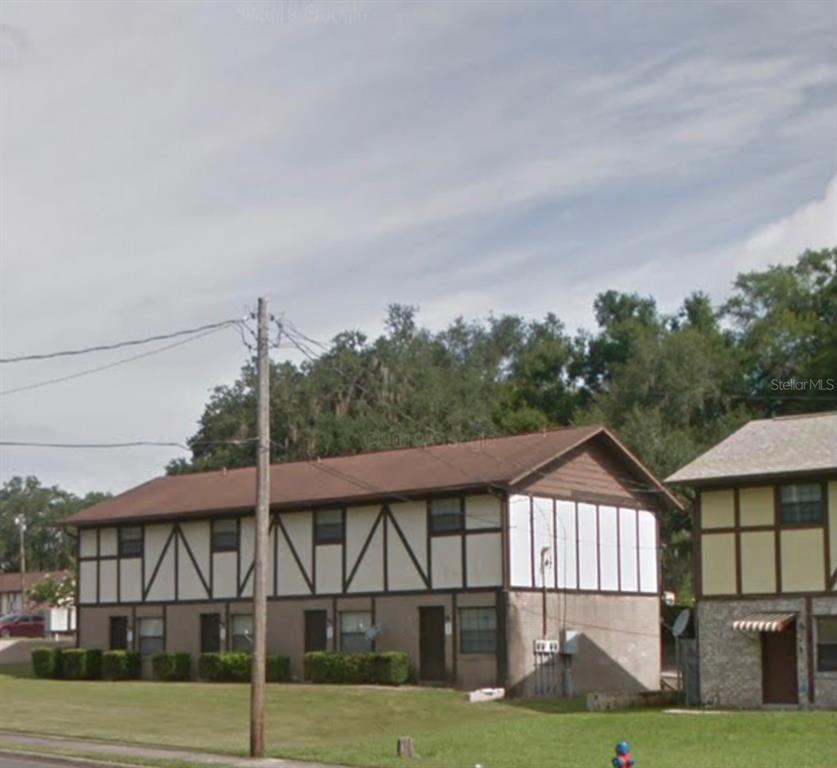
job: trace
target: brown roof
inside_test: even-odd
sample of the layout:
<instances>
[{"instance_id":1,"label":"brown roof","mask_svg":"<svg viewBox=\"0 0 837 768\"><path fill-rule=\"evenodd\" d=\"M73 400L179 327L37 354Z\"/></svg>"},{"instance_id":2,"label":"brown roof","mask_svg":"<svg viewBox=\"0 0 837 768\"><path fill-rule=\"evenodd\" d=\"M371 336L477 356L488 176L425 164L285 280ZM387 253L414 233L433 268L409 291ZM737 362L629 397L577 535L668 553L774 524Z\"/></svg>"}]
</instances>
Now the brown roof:
<instances>
[{"instance_id":1,"label":"brown roof","mask_svg":"<svg viewBox=\"0 0 837 768\"><path fill-rule=\"evenodd\" d=\"M60 580L69 575L69 571L63 571L62 570L49 572L27 572L24 574L25 580L25 587L22 587L21 576L19 572L0 573L0 593L19 592L30 589L44 579L46 576L51 575Z\"/></svg>"},{"instance_id":2,"label":"brown roof","mask_svg":"<svg viewBox=\"0 0 837 768\"><path fill-rule=\"evenodd\" d=\"M271 466L271 507L290 507L397 497L403 495L491 486L507 487L517 483L580 444L597 436L615 445L638 472L658 490L669 504L680 505L650 473L614 436L601 426L583 426L505 437L275 464ZM251 509L255 506L255 467L159 477L126 492L81 511L64 521L69 526L106 521L122 521L220 513L227 511Z\"/></svg>"}]
</instances>

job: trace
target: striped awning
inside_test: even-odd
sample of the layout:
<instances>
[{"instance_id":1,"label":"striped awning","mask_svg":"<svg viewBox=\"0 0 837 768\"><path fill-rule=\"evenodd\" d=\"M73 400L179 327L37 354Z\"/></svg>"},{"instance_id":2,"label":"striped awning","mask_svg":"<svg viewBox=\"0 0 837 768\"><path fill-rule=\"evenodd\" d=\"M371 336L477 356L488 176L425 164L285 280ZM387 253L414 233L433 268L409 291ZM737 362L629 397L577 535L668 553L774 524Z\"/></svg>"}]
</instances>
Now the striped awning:
<instances>
[{"instance_id":1,"label":"striped awning","mask_svg":"<svg viewBox=\"0 0 837 768\"><path fill-rule=\"evenodd\" d=\"M733 628L743 632L764 632L777 633L781 632L791 623L796 619L797 614L793 612L787 613L755 613L746 616L733 622Z\"/></svg>"}]
</instances>

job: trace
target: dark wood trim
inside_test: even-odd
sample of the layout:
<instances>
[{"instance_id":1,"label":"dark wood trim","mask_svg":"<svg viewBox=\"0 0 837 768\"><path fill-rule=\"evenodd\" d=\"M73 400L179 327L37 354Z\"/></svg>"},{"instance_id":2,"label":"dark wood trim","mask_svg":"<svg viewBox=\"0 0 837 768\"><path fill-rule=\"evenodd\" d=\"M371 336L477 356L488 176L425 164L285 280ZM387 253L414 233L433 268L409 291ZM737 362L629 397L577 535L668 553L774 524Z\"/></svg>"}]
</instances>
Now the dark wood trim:
<instances>
[{"instance_id":1,"label":"dark wood trim","mask_svg":"<svg viewBox=\"0 0 837 768\"><path fill-rule=\"evenodd\" d=\"M244 578L241 583L238 593L239 598L240 597L244 596L248 582L249 581L254 570L254 562L250 564L250 565L244 576Z\"/></svg>"},{"instance_id":2,"label":"dark wood trim","mask_svg":"<svg viewBox=\"0 0 837 768\"><path fill-rule=\"evenodd\" d=\"M502 573L501 580L503 588L508 588L510 584L510 563L509 559L510 537L510 515L508 495L504 493L501 503L501 543Z\"/></svg>"},{"instance_id":3,"label":"dark wood trim","mask_svg":"<svg viewBox=\"0 0 837 768\"><path fill-rule=\"evenodd\" d=\"M141 566L141 583L140 596L144 599L146 595L146 546L147 526L144 524L141 525L142 533L142 543Z\"/></svg>"},{"instance_id":4,"label":"dark wood trim","mask_svg":"<svg viewBox=\"0 0 837 768\"><path fill-rule=\"evenodd\" d=\"M277 595L279 590L278 579L278 565L279 561L278 548L278 513L271 516L270 532L272 536L273 556L273 573L272 577L273 587L273 595ZM345 559L345 544L344 546L344 561Z\"/></svg>"},{"instance_id":5,"label":"dark wood trim","mask_svg":"<svg viewBox=\"0 0 837 768\"><path fill-rule=\"evenodd\" d=\"M381 514L383 518L383 578L383 592L389 592L389 554L388 549L389 509L388 505L382 506Z\"/></svg>"},{"instance_id":6,"label":"dark wood trim","mask_svg":"<svg viewBox=\"0 0 837 768\"><path fill-rule=\"evenodd\" d=\"M736 486L733 491L734 521L735 532L734 535L735 560L735 574L736 594L740 595L743 591L742 585L743 581L742 564L742 546L740 528L741 528L740 495L739 490Z\"/></svg>"},{"instance_id":7,"label":"dark wood trim","mask_svg":"<svg viewBox=\"0 0 837 768\"><path fill-rule=\"evenodd\" d=\"M461 539L461 549L460 553L461 563L461 577L460 582L463 588L467 588L467 540L466 499L464 495L460 497L461 513L463 524Z\"/></svg>"},{"instance_id":8,"label":"dark wood trim","mask_svg":"<svg viewBox=\"0 0 837 768\"><path fill-rule=\"evenodd\" d=\"M312 510L311 515L311 577L312 591L315 595L317 591L316 586L317 581L316 576L317 572L316 565L316 554L317 550L316 531L316 520L317 510Z\"/></svg>"},{"instance_id":9,"label":"dark wood trim","mask_svg":"<svg viewBox=\"0 0 837 768\"><path fill-rule=\"evenodd\" d=\"M458 631L458 606L457 593L454 592L451 596L451 622L452 644L452 684L455 688L457 684L458 674L458 658L459 654Z\"/></svg>"},{"instance_id":10,"label":"dark wood trim","mask_svg":"<svg viewBox=\"0 0 837 768\"><path fill-rule=\"evenodd\" d=\"M776 594L782 594L782 572L781 549L780 502L779 501L779 484L773 486L773 490L774 510L773 509L775 531L774 540L775 567L776 583Z\"/></svg>"},{"instance_id":11,"label":"dark wood trim","mask_svg":"<svg viewBox=\"0 0 837 768\"><path fill-rule=\"evenodd\" d=\"M537 583L536 578L535 555L535 546L534 542L535 538L534 523L534 497L529 494L529 532L530 546L531 586L535 587Z\"/></svg>"},{"instance_id":12,"label":"dark wood trim","mask_svg":"<svg viewBox=\"0 0 837 768\"><path fill-rule=\"evenodd\" d=\"M348 592L350 586L363 559L364 558L379 525L384 515L383 506L374 521L346 581L344 592Z\"/></svg>"},{"instance_id":13,"label":"dark wood trim","mask_svg":"<svg viewBox=\"0 0 837 768\"><path fill-rule=\"evenodd\" d=\"M806 650L806 658L808 690L808 700L809 704L813 705L816 699L815 692L815 668L814 639L814 629L813 602L811 596L805 598Z\"/></svg>"},{"instance_id":14,"label":"dark wood trim","mask_svg":"<svg viewBox=\"0 0 837 768\"><path fill-rule=\"evenodd\" d=\"M174 540L174 599L176 603L179 599L179 558L180 540L181 536L179 523L173 526L175 535Z\"/></svg>"},{"instance_id":15,"label":"dark wood trim","mask_svg":"<svg viewBox=\"0 0 837 768\"><path fill-rule=\"evenodd\" d=\"M236 594L240 596L241 592L241 517L236 517L236 546L235 550L236 562Z\"/></svg>"},{"instance_id":16,"label":"dark wood trim","mask_svg":"<svg viewBox=\"0 0 837 768\"><path fill-rule=\"evenodd\" d=\"M395 531L402 543L410 559L425 585L429 588L430 584L429 577L421 566L400 525L388 505L385 509L388 518L392 524Z\"/></svg>"},{"instance_id":17,"label":"dark wood trim","mask_svg":"<svg viewBox=\"0 0 837 768\"><path fill-rule=\"evenodd\" d=\"M100 562L101 554L100 536L101 532L101 527L96 527L96 556L97 560L96 565L96 603L98 604L101 599L101 566Z\"/></svg>"},{"instance_id":18,"label":"dark wood trim","mask_svg":"<svg viewBox=\"0 0 837 768\"><path fill-rule=\"evenodd\" d=\"M151 577L147 585L143 585L143 590L142 592L143 600L145 600L150 592L157 576L162 563L167 553L172 541L176 535L176 526L173 525L164 545L160 555L152 572Z\"/></svg>"},{"instance_id":19,"label":"dark wood trim","mask_svg":"<svg viewBox=\"0 0 837 768\"><path fill-rule=\"evenodd\" d=\"M675 484L693 487L697 490L722 490L737 487L742 488L783 484L825 481L837 479L837 471L813 471L808 470L799 472L789 472L733 476L703 480L695 480Z\"/></svg>"},{"instance_id":20,"label":"dark wood trim","mask_svg":"<svg viewBox=\"0 0 837 768\"><path fill-rule=\"evenodd\" d=\"M117 555L116 562L116 596L117 602L121 602L121 559Z\"/></svg>"},{"instance_id":21,"label":"dark wood trim","mask_svg":"<svg viewBox=\"0 0 837 768\"><path fill-rule=\"evenodd\" d=\"M343 537L341 555L341 588L344 593L347 589L347 510L345 506L342 509L342 519ZM275 595L277 590L273 590Z\"/></svg>"},{"instance_id":22,"label":"dark wood trim","mask_svg":"<svg viewBox=\"0 0 837 768\"><path fill-rule=\"evenodd\" d=\"M827 589L832 589L831 584L832 573L830 543L830 531L829 484L826 482L822 482L822 502L824 507L823 520L824 569L825 573L825 578L824 583Z\"/></svg>"},{"instance_id":23,"label":"dark wood trim","mask_svg":"<svg viewBox=\"0 0 837 768\"><path fill-rule=\"evenodd\" d=\"M431 523L432 519L431 500L427 498L426 503L426 530L427 564L427 572L431 590L432 588L433 577L432 564L432 542Z\"/></svg>"},{"instance_id":24,"label":"dark wood trim","mask_svg":"<svg viewBox=\"0 0 837 768\"><path fill-rule=\"evenodd\" d=\"M168 650L168 622L167 620L168 604L163 604L162 607L163 633L163 648L164 652Z\"/></svg>"},{"instance_id":25,"label":"dark wood trim","mask_svg":"<svg viewBox=\"0 0 837 768\"><path fill-rule=\"evenodd\" d=\"M277 524L287 543L293 557L311 594L315 594L314 584L303 565L295 547L282 521L281 515L276 517Z\"/></svg>"}]
</instances>

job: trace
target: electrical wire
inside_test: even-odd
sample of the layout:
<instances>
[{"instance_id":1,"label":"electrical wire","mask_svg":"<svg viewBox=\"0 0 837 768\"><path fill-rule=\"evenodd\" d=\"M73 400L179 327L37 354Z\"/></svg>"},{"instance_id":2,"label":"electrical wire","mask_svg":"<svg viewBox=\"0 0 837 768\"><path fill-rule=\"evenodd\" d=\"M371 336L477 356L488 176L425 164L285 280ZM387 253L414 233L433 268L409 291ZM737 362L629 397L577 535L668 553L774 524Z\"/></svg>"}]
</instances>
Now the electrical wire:
<instances>
[{"instance_id":1,"label":"electrical wire","mask_svg":"<svg viewBox=\"0 0 837 768\"><path fill-rule=\"evenodd\" d=\"M143 447L175 447L187 451L192 451L191 446L177 441L160 441L142 440L118 442L77 442L71 443L1 440L0 447L28 447L66 449L97 449ZM259 438L245 438L241 439L192 441L191 445L219 445L223 444L242 445L256 442Z\"/></svg>"},{"instance_id":2,"label":"electrical wire","mask_svg":"<svg viewBox=\"0 0 837 768\"><path fill-rule=\"evenodd\" d=\"M195 334L212 329L236 325L244 321L237 319L230 319L193 328L143 338L81 348L40 354L24 355L6 358L0 358L0 364L49 359L60 357L75 356L94 352L107 351L124 347L142 345L156 341L161 341L181 336Z\"/></svg>"}]
</instances>

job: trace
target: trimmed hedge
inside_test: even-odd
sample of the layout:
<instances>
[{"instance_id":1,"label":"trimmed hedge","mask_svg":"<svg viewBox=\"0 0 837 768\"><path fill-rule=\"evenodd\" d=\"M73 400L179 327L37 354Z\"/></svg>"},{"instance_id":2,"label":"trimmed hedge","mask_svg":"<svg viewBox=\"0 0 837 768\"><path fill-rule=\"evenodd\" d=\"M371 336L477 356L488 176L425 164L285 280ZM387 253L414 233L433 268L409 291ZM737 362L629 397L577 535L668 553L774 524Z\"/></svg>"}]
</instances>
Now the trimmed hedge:
<instances>
[{"instance_id":1,"label":"trimmed hedge","mask_svg":"<svg viewBox=\"0 0 837 768\"><path fill-rule=\"evenodd\" d=\"M97 679L101 677L102 665L102 651L98 649L69 648L61 651L61 675L66 679Z\"/></svg>"},{"instance_id":2,"label":"trimmed hedge","mask_svg":"<svg viewBox=\"0 0 837 768\"><path fill-rule=\"evenodd\" d=\"M304 672L306 680L316 683L332 683L400 685L408 681L410 673L409 657L405 652L369 653L315 652L308 652L304 658Z\"/></svg>"},{"instance_id":3,"label":"trimmed hedge","mask_svg":"<svg viewBox=\"0 0 837 768\"><path fill-rule=\"evenodd\" d=\"M152 657L152 667L154 679L162 681L182 681L191 679L191 654L179 652L178 653L168 652L154 654Z\"/></svg>"},{"instance_id":4,"label":"trimmed hedge","mask_svg":"<svg viewBox=\"0 0 837 768\"><path fill-rule=\"evenodd\" d=\"M61 663L62 649L57 647L42 647L33 649L31 654L34 676L42 678L51 678L56 679L61 677Z\"/></svg>"},{"instance_id":5,"label":"trimmed hedge","mask_svg":"<svg viewBox=\"0 0 837 768\"><path fill-rule=\"evenodd\" d=\"M206 653L200 655L198 661L198 674L201 679L213 682L250 682L251 676L252 653L239 651L232 652ZM283 682L290 679L290 664L288 656L270 655L266 661L266 679L270 682Z\"/></svg>"},{"instance_id":6,"label":"trimmed hedge","mask_svg":"<svg viewBox=\"0 0 837 768\"><path fill-rule=\"evenodd\" d=\"M120 680L137 679L141 677L141 653L134 651L115 650L103 652L102 657L101 677L105 679L112 680Z\"/></svg>"}]
</instances>

